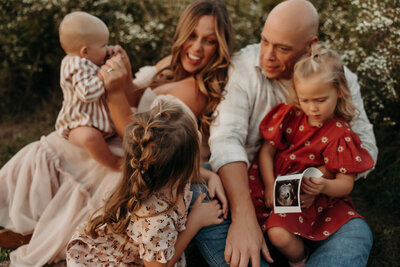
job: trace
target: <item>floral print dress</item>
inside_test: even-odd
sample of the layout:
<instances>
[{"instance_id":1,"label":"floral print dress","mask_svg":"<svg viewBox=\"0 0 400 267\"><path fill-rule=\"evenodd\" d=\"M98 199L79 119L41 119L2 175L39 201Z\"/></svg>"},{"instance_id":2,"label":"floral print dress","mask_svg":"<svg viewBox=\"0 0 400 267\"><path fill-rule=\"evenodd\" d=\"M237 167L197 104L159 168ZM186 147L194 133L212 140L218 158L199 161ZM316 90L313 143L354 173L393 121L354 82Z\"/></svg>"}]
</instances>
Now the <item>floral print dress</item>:
<instances>
[{"instance_id":1,"label":"floral print dress","mask_svg":"<svg viewBox=\"0 0 400 267\"><path fill-rule=\"evenodd\" d=\"M317 127L309 125L306 115L300 110L290 105L282 103L273 108L266 116L260 124L260 130L265 140L270 142L276 149L276 154L274 160L274 167L275 177L287 174L300 172L309 167L324 165L329 172L336 173L346 173L351 174L363 172L373 167L374 161L361 143L358 136L352 131L348 123L338 118L334 118ZM303 208L301 213L285 213L275 214L266 208L264 201L264 187L258 166L259 162L257 154L249 169L249 182L252 198L256 211L258 221L263 231L273 227L283 227L292 233L311 240L323 240L331 235L352 218L361 217L355 210L349 197L335 198L320 194L316 197L312 206L308 208Z\"/></svg>"},{"instance_id":2,"label":"floral print dress","mask_svg":"<svg viewBox=\"0 0 400 267\"><path fill-rule=\"evenodd\" d=\"M127 229L126 234L106 234L104 226L98 230L98 236L95 240L89 235L85 234L83 230L86 225L81 225L75 233L67 246L67 260L68 266L143 266L143 259L150 262L157 261L164 264L174 256L174 246L179 233L185 229L188 209L192 195L189 184L185 187L182 207L177 206L168 210L169 205L168 192L159 192L151 196L137 213L138 217L132 219ZM184 253L174 266L186 266ZM159 213L157 216L147 217L146 216Z\"/></svg>"}]
</instances>

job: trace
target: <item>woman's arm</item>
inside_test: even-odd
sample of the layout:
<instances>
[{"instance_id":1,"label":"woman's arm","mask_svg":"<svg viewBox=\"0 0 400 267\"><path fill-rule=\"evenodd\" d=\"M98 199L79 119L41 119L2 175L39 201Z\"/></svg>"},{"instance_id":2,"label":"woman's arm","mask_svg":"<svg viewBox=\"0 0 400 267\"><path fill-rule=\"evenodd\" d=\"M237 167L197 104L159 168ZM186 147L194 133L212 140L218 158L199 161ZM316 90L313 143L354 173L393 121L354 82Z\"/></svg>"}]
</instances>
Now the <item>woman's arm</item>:
<instances>
[{"instance_id":1,"label":"woman's arm","mask_svg":"<svg viewBox=\"0 0 400 267\"><path fill-rule=\"evenodd\" d=\"M126 126L131 122L130 118L133 114L128 103L124 89L126 85L126 81L128 74L122 58L124 56L117 54L107 61L105 65L102 66L99 73L103 80L107 91L107 100L110 111L111 116L117 132L121 137L123 137ZM111 67L113 71L108 71Z\"/></svg>"}]
</instances>

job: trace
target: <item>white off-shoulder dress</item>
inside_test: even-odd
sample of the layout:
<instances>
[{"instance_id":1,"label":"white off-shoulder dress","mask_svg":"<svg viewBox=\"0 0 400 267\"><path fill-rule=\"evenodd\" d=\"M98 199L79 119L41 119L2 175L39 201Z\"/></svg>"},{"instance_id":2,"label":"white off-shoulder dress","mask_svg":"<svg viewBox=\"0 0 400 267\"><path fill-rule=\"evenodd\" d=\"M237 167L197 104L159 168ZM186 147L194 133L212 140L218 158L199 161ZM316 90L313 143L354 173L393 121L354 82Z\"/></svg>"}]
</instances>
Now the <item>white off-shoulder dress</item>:
<instances>
[{"instance_id":1,"label":"white off-shoulder dress","mask_svg":"<svg viewBox=\"0 0 400 267\"><path fill-rule=\"evenodd\" d=\"M0 169L0 226L10 229L18 233L25 234L33 233L31 241L10 253L11 266L41 266L47 263L56 262L66 258L65 248L77 226L86 221L92 212L99 208L121 178L121 172L114 172L92 159L85 149L76 146L59 136L55 131L46 136L42 136L40 140L27 145L23 148ZM156 95L148 88L137 111L145 111L157 99L163 99L181 104L184 110L196 118L191 111L182 101L171 95ZM108 139L109 148L117 155L123 155L122 144L120 137Z\"/></svg>"}]
</instances>

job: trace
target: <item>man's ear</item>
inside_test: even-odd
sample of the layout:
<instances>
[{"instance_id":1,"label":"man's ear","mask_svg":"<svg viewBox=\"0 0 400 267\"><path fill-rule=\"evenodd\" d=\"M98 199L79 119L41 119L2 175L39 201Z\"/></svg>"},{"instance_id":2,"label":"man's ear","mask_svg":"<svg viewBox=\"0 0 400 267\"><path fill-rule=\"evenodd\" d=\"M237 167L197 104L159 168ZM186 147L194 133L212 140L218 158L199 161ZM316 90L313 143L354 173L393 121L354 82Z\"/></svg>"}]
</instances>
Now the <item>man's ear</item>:
<instances>
[{"instance_id":1,"label":"man's ear","mask_svg":"<svg viewBox=\"0 0 400 267\"><path fill-rule=\"evenodd\" d=\"M309 41L308 45L307 49L308 47L308 51L311 51L311 47L314 46L312 45L318 43L319 40L317 36L313 36Z\"/></svg>"},{"instance_id":2,"label":"man's ear","mask_svg":"<svg viewBox=\"0 0 400 267\"><path fill-rule=\"evenodd\" d=\"M89 57L88 53L88 49L87 46L82 46L79 52L80 52L80 56L84 58L88 58Z\"/></svg>"}]
</instances>

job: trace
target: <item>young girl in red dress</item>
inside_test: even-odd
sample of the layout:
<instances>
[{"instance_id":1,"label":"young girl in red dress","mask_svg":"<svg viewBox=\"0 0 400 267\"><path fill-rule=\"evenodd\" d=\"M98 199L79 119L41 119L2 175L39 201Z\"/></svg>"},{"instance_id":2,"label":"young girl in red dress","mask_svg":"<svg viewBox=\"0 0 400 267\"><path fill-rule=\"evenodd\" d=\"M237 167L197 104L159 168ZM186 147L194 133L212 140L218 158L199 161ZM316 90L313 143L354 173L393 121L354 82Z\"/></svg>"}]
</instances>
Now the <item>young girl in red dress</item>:
<instances>
[{"instance_id":1,"label":"young girl in red dress","mask_svg":"<svg viewBox=\"0 0 400 267\"><path fill-rule=\"evenodd\" d=\"M315 241L326 239L352 218L362 217L354 210L353 204L348 196L353 187L355 175L373 167L374 162L356 134L351 129L349 123L357 112L351 101L351 97L340 58L335 52L316 46L312 49L311 56L303 59L294 66L292 104L279 104L268 113L261 123L260 130L265 140L263 145L249 169L249 180L252 198L256 211L259 223L271 242L288 259L290 266L304 266L308 256L308 250L303 243L303 239ZM313 204L307 208L303 205L301 213L286 213L274 214L271 210L273 206L273 191L275 178L280 175L300 172L309 167L323 165L333 175L317 178L303 179L301 183L302 193L315 196Z\"/></svg>"}]
</instances>

